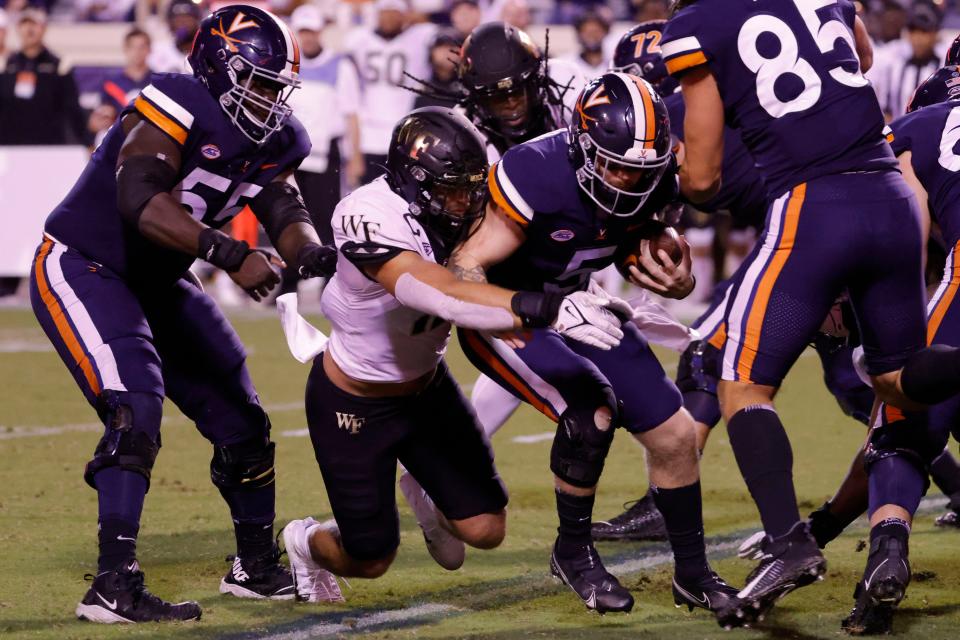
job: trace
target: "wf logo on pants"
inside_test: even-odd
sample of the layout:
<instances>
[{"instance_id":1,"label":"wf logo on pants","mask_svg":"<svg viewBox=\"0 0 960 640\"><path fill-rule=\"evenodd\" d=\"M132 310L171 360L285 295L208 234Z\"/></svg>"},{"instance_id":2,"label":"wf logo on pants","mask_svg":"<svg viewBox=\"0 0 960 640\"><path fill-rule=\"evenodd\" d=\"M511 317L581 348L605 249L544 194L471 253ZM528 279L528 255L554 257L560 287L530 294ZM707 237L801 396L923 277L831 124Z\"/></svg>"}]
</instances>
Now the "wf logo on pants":
<instances>
[{"instance_id":1,"label":"wf logo on pants","mask_svg":"<svg viewBox=\"0 0 960 640\"><path fill-rule=\"evenodd\" d=\"M338 427L346 430L352 435L357 435L365 423L365 418L357 416L353 414L347 414L336 412Z\"/></svg>"}]
</instances>

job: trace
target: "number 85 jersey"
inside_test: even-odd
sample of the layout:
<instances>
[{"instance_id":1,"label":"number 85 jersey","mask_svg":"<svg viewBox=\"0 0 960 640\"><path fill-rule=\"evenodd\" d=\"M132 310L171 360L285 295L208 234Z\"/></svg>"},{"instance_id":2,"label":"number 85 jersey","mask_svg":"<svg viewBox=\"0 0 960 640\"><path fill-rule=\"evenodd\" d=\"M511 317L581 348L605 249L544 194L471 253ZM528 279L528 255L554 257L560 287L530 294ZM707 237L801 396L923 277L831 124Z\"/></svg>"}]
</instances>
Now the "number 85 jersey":
<instances>
[{"instance_id":1,"label":"number 85 jersey","mask_svg":"<svg viewBox=\"0 0 960 640\"><path fill-rule=\"evenodd\" d=\"M677 77L706 64L715 77L729 124L738 129L767 181L769 196L776 197L798 184L820 176L853 171L879 171L896 169L896 162L883 134L884 121L876 96L861 73L853 33L855 7L849 0L699 0L682 9L668 21L661 47L669 73Z\"/></svg>"}]
</instances>

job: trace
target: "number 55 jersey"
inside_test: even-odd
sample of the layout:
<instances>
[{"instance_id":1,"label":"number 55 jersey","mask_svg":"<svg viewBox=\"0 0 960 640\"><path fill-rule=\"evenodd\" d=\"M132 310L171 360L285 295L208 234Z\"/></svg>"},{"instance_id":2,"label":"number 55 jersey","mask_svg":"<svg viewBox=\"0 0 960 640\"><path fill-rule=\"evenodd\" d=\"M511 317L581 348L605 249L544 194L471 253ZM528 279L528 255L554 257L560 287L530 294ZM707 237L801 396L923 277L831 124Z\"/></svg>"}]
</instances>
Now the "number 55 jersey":
<instances>
[{"instance_id":1,"label":"number 55 jersey","mask_svg":"<svg viewBox=\"0 0 960 640\"><path fill-rule=\"evenodd\" d=\"M133 113L168 136L180 148L181 160L179 182L171 192L192 217L208 226L219 228L225 225L255 197L265 185L284 172L296 168L311 149L309 137L298 121L291 116L283 128L260 145L251 141L234 125L206 87L196 78L181 74L160 74L147 86L112 127L73 188L47 219L44 229L47 235L109 269L131 284L171 284L181 277L194 260L193 256L163 248L151 242L123 220L116 204L116 166L119 152L127 136L122 121L125 115Z\"/></svg>"},{"instance_id":2,"label":"number 55 jersey","mask_svg":"<svg viewBox=\"0 0 960 640\"><path fill-rule=\"evenodd\" d=\"M824 175L856 171L875 171L896 168L896 162L883 136L884 119L874 92L861 73L853 36L855 5L847 0L699 0L688 5L667 22L661 49L669 72L676 76L706 64L716 79L730 126L737 128L767 181L769 196L777 197L795 185Z\"/></svg>"}]
</instances>

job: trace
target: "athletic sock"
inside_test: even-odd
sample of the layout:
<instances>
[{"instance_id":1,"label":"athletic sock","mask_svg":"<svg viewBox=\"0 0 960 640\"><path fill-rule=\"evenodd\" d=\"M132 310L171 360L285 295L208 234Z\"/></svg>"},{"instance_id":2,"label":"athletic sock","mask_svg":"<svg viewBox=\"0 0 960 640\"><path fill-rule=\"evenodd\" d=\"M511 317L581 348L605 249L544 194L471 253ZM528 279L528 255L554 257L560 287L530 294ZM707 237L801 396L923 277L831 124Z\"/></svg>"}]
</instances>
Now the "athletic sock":
<instances>
[{"instance_id":1,"label":"athletic sock","mask_svg":"<svg viewBox=\"0 0 960 640\"><path fill-rule=\"evenodd\" d=\"M960 464L948 450L944 450L931 464L930 472L931 478L940 490L950 499L949 508L954 509L960 508Z\"/></svg>"},{"instance_id":2,"label":"athletic sock","mask_svg":"<svg viewBox=\"0 0 960 640\"><path fill-rule=\"evenodd\" d=\"M701 486L699 480L691 485L668 489L653 487L654 502L664 518L671 547L674 555L676 576L682 580L694 580L704 575L708 570L705 548L702 509Z\"/></svg>"},{"instance_id":3,"label":"athletic sock","mask_svg":"<svg viewBox=\"0 0 960 640\"><path fill-rule=\"evenodd\" d=\"M147 480L141 474L118 467L109 467L101 470L93 477L98 493L98 529L99 547L98 572L114 570L136 557L136 541L145 495L147 491Z\"/></svg>"},{"instance_id":4,"label":"athletic sock","mask_svg":"<svg viewBox=\"0 0 960 640\"><path fill-rule=\"evenodd\" d=\"M899 518L886 518L871 528L870 537L872 543L878 536L888 536L898 540L903 543L904 547L907 545L911 528L909 523Z\"/></svg>"},{"instance_id":5,"label":"athletic sock","mask_svg":"<svg viewBox=\"0 0 960 640\"><path fill-rule=\"evenodd\" d=\"M901 371L900 384L904 395L912 401L928 405L938 404L960 392L960 349L936 343L913 354L908 358Z\"/></svg>"},{"instance_id":6,"label":"athletic sock","mask_svg":"<svg viewBox=\"0 0 960 640\"><path fill-rule=\"evenodd\" d=\"M869 512L871 516L876 510L885 505L898 505L912 515L918 507L926 485L926 475L914 464L902 456L893 455L872 463L868 469L869 485Z\"/></svg>"},{"instance_id":7,"label":"athletic sock","mask_svg":"<svg viewBox=\"0 0 960 640\"><path fill-rule=\"evenodd\" d=\"M792 450L784 428L775 410L770 405L756 405L739 410L728 422L728 434L740 471L759 510L762 522L766 533L776 538L786 534L800 519L792 476Z\"/></svg>"},{"instance_id":8,"label":"athletic sock","mask_svg":"<svg viewBox=\"0 0 960 640\"><path fill-rule=\"evenodd\" d=\"M237 555L246 559L256 558L272 551L274 543L273 526L275 515L275 482L268 485L252 489L221 489L221 493L230 508L235 530L237 545Z\"/></svg>"},{"instance_id":9,"label":"athletic sock","mask_svg":"<svg viewBox=\"0 0 960 640\"><path fill-rule=\"evenodd\" d=\"M591 544L592 540L591 531L591 525L592 513L596 495L579 496L568 494L558 489L555 492L559 521L557 547L557 553L562 556L568 557L581 552L584 546Z\"/></svg>"}]
</instances>

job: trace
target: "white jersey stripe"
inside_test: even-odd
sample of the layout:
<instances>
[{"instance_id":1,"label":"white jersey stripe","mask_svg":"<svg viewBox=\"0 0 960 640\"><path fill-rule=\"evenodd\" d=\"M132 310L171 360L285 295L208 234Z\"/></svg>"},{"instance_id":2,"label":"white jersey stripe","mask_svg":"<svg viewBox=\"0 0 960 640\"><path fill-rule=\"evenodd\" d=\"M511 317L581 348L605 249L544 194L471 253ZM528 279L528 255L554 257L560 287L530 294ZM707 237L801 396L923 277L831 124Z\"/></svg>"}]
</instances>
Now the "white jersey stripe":
<instances>
[{"instance_id":1,"label":"white jersey stripe","mask_svg":"<svg viewBox=\"0 0 960 640\"><path fill-rule=\"evenodd\" d=\"M542 398L549 404L558 417L567 410L567 405L561 393L555 388L529 368L517 354L515 350L506 345L503 341L481 332L477 332L480 338L485 341L488 345L511 371L527 384Z\"/></svg>"},{"instance_id":2,"label":"white jersey stripe","mask_svg":"<svg viewBox=\"0 0 960 640\"><path fill-rule=\"evenodd\" d=\"M127 391L119 375L118 366L111 347L103 342L102 338L85 307L64 277L61 265L61 258L67 250L67 246L55 243L45 262L49 286L59 299L64 313L76 329L85 349L93 359L100 376L104 390Z\"/></svg>"},{"instance_id":3,"label":"white jersey stripe","mask_svg":"<svg viewBox=\"0 0 960 640\"><path fill-rule=\"evenodd\" d=\"M495 176L502 190L503 195L514 208L528 220L532 220L534 216L534 210L522 197L510 180L503 166L502 161L497 164Z\"/></svg>"},{"instance_id":4,"label":"white jersey stripe","mask_svg":"<svg viewBox=\"0 0 960 640\"><path fill-rule=\"evenodd\" d=\"M727 319L727 340L723 352L722 373L721 378L725 380L737 380L736 374L737 352L744 339L744 330L749 309L749 303L753 291L774 254L791 192L787 192L773 203L767 232L764 238L762 247L747 270L731 306Z\"/></svg>"},{"instance_id":5,"label":"white jersey stripe","mask_svg":"<svg viewBox=\"0 0 960 640\"><path fill-rule=\"evenodd\" d=\"M184 129L189 130L194 122L194 116L183 107L151 84L146 87L142 90L142 95L148 99L179 123Z\"/></svg>"},{"instance_id":6,"label":"white jersey stripe","mask_svg":"<svg viewBox=\"0 0 960 640\"><path fill-rule=\"evenodd\" d=\"M685 53L698 51L702 49L700 42L695 36L688 36L660 45L664 58L668 58Z\"/></svg>"},{"instance_id":7,"label":"white jersey stripe","mask_svg":"<svg viewBox=\"0 0 960 640\"><path fill-rule=\"evenodd\" d=\"M947 255L943 274L940 284L933 296L929 301L927 307L927 313L928 317L932 315L934 311L946 292L953 278L956 249L956 245Z\"/></svg>"}]
</instances>

